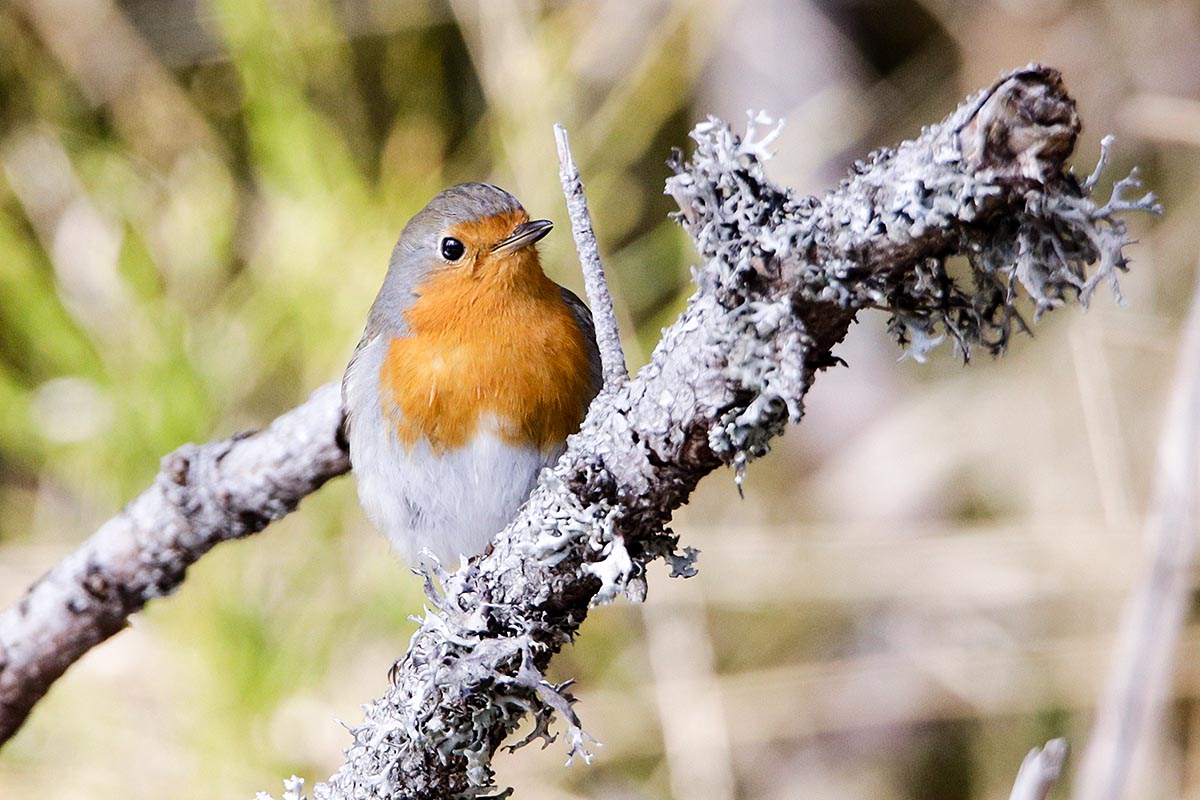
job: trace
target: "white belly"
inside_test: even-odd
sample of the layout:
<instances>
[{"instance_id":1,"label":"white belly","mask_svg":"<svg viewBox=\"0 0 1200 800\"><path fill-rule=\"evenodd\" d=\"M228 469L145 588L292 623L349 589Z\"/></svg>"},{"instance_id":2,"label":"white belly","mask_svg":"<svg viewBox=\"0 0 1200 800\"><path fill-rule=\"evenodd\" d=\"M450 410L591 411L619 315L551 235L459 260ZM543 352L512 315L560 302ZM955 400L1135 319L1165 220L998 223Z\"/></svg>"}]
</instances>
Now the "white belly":
<instances>
[{"instance_id":1,"label":"white belly","mask_svg":"<svg viewBox=\"0 0 1200 800\"><path fill-rule=\"evenodd\" d=\"M542 468L557 459L558 453L544 453L535 448L512 446L499 437L493 420L482 420L472 439L462 448L434 454L427 440L419 440L410 450L401 443L393 426L385 421L375 392L384 347L369 344L359 355L346 381L346 403L350 411L349 446L361 504L372 522L387 535L394 549L409 565L418 566L426 549L447 569L457 568L460 556L472 556L483 551L496 533L505 527L528 496Z\"/></svg>"}]
</instances>

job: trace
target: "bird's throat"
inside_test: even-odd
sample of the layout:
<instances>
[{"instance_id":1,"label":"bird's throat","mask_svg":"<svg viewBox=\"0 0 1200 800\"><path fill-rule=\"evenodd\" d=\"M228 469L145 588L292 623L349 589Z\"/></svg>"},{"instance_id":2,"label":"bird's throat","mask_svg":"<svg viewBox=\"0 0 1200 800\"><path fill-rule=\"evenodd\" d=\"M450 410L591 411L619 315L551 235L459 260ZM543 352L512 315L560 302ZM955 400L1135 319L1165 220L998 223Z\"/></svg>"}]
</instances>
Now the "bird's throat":
<instances>
[{"instance_id":1,"label":"bird's throat","mask_svg":"<svg viewBox=\"0 0 1200 800\"><path fill-rule=\"evenodd\" d=\"M589 385L588 350L573 314L563 300L558 286L544 276L533 254L533 264L511 265L522 270L517 281L500 274L480 278L463 272L448 272L428 280L405 315L411 335L392 339L379 375L384 415L392 421L399 440L410 449L423 439L437 451L462 447L476 434L483 420L495 420L499 435L510 445L533 447L547 452L556 449L582 422Z\"/></svg>"}]
</instances>

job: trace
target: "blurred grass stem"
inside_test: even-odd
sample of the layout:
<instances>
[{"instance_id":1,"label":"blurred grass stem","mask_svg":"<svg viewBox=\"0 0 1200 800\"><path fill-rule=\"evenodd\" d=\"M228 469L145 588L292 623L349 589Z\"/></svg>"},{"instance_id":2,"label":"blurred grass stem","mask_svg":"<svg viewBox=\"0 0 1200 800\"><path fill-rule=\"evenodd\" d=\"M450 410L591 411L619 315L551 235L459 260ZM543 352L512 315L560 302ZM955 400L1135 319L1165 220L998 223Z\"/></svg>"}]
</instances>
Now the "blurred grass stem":
<instances>
[{"instance_id":1,"label":"blurred grass stem","mask_svg":"<svg viewBox=\"0 0 1200 800\"><path fill-rule=\"evenodd\" d=\"M1159 447L1155 497L1145 524L1146 555L1141 577L1125 607L1107 687L1102 696L1092 734L1086 750L1074 794L1075 800L1117 800L1125 795L1131 769L1141 755L1155 752L1163 710L1170 696L1174 662L1189 600L1197 521L1197 480L1200 475L1200 320L1200 280L1193 296L1168 412Z\"/></svg>"}]
</instances>

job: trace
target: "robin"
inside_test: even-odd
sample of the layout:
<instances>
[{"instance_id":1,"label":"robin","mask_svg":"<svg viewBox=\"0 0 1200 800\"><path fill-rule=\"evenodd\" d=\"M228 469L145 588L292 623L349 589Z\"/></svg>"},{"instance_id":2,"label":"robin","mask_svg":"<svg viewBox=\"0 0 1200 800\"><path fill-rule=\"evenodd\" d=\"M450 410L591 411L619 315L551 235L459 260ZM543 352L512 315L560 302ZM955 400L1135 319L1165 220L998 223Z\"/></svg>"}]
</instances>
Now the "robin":
<instances>
[{"instance_id":1,"label":"robin","mask_svg":"<svg viewBox=\"0 0 1200 800\"><path fill-rule=\"evenodd\" d=\"M383 285L370 310L364 333L342 379L349 450L361 503L372 522L385 533L400 556L413 566L428 565L427 554L447 568L484 550L529 495L542 468L556 461L601 386L600 360L590 311L575 294L551 281L542 271L536 244L553 228L549 220L532 220L514 196L492 184L466 183L442 191L405 226L395 247Z\"/></svg>"}]
</instances>

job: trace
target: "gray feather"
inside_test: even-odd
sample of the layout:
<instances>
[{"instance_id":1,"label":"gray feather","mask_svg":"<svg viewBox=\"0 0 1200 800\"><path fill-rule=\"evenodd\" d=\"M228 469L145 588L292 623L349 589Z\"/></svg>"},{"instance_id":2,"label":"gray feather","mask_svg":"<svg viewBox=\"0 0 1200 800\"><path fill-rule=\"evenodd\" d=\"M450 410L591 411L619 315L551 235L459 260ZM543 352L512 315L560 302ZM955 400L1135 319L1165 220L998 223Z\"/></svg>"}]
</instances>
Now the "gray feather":
<instances>
[{"instance_id":1,"label":"gray feather","mask_svg":"<svg viewBox=\"0 0 1200 800\"><path fill-rule=\"evenodd\" d=\"M585 404L589 405L601 388L603 381L602 365L598 347L593 319L590 310L580 298L567 288L559 286L562 298L575 317L584 337L589 363L589 370L590 390Z\"/></svg>"}]
</instances>

